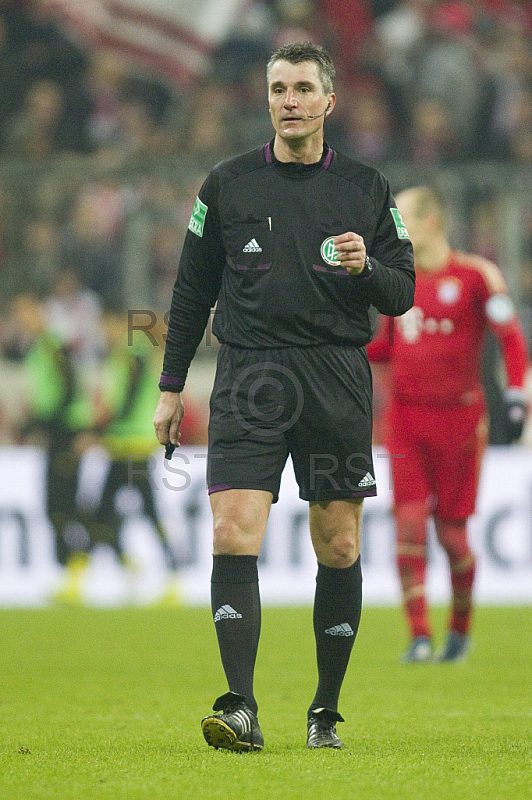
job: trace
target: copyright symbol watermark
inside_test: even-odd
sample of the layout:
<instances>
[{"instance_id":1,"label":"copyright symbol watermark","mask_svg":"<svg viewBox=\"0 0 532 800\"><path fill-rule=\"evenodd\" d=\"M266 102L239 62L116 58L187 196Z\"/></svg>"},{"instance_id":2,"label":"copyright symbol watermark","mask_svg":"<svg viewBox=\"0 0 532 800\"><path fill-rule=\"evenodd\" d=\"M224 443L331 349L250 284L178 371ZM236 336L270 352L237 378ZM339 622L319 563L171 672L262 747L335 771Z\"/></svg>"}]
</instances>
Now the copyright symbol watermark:
<instances>
[{"instance_id":1,"label":"copyright symbol watermark","mask_svg":"<svg viewBox=\"0 0 532 800\"><path fill-rule=\"evenodd\" d=\"M245 368L235 380L231 389L230 400L231 409L239 424L247 430L265 437L275 436L288 430L297 422L303 409L304 397L302 386L295 374L285 366L272 362L262 362Z\"/></svg>"}]
</instances>

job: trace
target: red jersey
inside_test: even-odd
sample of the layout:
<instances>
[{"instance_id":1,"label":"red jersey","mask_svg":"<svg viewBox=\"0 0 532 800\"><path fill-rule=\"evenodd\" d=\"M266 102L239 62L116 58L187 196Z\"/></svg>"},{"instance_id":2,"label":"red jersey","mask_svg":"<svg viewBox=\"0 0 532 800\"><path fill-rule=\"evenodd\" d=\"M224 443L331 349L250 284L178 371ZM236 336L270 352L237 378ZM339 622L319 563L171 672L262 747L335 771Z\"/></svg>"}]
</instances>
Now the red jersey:
<instances>
[{"instance_id":1,"label":"red jersey","mask_svg":"<svg viewBox=\"0 0 532 800\"><path fill-rule=\"evenodd\" d=\"M483 395L481 376L481 360L484 335L489 326L499 341L506 369L508 387L523 389L528 365L528 353L526 341L502 274L492 262L477 256L451 251L447 264L440 270L433 272L416 271L416 287L413 307L401 317L385 319L375 339L366 347L371 361L391 361L392 394L403 403L444 407L476 403Z\"/></svg>"}]
</instances>

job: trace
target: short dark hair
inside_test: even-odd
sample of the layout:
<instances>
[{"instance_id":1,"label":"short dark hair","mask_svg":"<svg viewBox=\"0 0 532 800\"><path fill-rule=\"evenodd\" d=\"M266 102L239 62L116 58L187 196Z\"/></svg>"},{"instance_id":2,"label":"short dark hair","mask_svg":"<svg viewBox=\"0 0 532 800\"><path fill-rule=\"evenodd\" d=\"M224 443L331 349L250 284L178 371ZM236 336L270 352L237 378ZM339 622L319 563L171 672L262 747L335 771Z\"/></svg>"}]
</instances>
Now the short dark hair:
<instances>
[{"instance_id":1,"label":"short dark hair","mask_svg":"<svg viewBox=\"0 0 532 800\"><path fill-rule=\"evenodd\" d=\"M296 64L306 62L313 62L317 64L319 75L324 93L327 94L333 91L334 81L336 75L336 71L332 60L328 52L320 45L307 41L287 44L280 47L271 55L267 65L267 79L269 83L273 65L280 60L285 60L292 64Z\"/></svg>"}]
</instances>

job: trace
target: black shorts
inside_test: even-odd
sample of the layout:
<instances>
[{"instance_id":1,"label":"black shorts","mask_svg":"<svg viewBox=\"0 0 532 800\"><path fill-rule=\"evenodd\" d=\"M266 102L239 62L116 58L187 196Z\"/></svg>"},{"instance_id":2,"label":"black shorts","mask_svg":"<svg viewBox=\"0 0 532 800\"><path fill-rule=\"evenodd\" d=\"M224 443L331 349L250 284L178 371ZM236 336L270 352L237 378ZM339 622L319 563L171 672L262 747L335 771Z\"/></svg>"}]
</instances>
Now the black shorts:
<instances>
[{"instance_id":1,"label":"black shorts","mask_svg":"<svg viewBox=\"0 0 532 800\"><path fill-rule=\"evenodd\" d=\"M231 488L264 490L273 493L273 502L277 501L283 468L290 453L301 499L318 501L375 496L376 492L372 455L372 377L365 349L326 344L309 347L293 347L259 350L222 345L219 353L216 376L210 402L209 447L207 481L209 493Z\"/></svg>"}]
</instances>

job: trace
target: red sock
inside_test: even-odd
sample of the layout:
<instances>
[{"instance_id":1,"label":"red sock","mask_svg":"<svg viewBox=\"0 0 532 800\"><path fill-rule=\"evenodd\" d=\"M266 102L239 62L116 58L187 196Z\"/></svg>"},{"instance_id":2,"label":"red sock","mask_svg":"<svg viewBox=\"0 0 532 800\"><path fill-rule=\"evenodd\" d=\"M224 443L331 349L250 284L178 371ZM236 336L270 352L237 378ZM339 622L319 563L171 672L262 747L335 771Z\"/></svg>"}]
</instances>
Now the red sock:
<instances>
[{"instance_id":1,"label":"red sock","mask_svg":"<svg viewBox=\"0 0 532 800\"><path fill-rule=\"evenodd\" d=\"M403 606L412 637L425 636L431 636L428 608L425 592L426 560L426 532L427 514L425 504L410 503L398 506L395 510L395 515L397 531L397 563L402 590Z\"/></svg>"},{"instance_id":2,"label":"red sock","mask_svg":"<svg viewBox=\"0 0 532 800\"><path fill-rule=\"evenodd\" d=\"M474 583L475 573L475 562L472 553L468 565L451 565L451 579L453 595L452 613L450 623L450 629L458 632L464 634L468 633L471 623L473 605L472 600L472 588Z\"/></svg>"},{"instance_id":3,"label":"red sock","mask_svg":"<svg viewBox=\"0 0 532 800\"><path fill-rule=\"evenodd\" d=\"M439 540L448 555L450 567L452 592L452 611L449 625L450 629L462 634L467 634L470 628L473 606L472 592L475 575L475 559L467 541L467 521L448 521L438 520L436 526Z\"/></svg>"}]
</instances>

